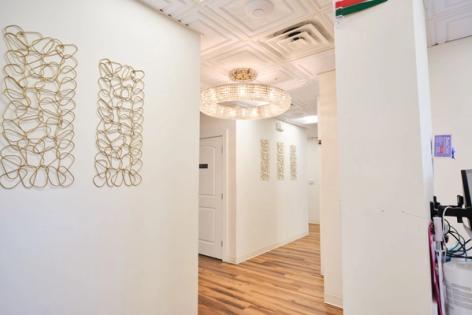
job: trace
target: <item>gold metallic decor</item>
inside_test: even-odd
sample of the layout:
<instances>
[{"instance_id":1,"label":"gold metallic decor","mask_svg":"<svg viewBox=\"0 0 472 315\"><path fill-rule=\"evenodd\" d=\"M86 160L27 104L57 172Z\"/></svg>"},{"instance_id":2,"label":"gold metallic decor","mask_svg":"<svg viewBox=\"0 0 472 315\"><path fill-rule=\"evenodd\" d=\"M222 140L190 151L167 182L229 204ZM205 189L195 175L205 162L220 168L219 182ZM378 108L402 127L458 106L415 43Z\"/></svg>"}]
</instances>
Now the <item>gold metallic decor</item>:
<instances>
[{"instance_id":1,"label":"gold metallic decor","mask_svg":"<svg viewBox=\"0 0 472 315\"><path fill-rule=\"evenodd\" d=\"M68 186L73 183L74 177L70 169L74 162L74 129L73 125L75 104L74 100L76 88L76 70L77 62L74 56L78 49L75 45L63 44L60 40L44 36L40 33L25 31L19 26L11 25L4 28L4 38L7 50L5 55L6 63L4 67L4 92L7 102L3 112L0 145L0 186L6 189L12 189L20 184L26 188L40 188L48 186Z\"/></svg>"},{"instance_id":2,"label":"gold metallic decor","mask_svg":"<svg viewBox=\"0 0 472 315\"><path fill-rule=\"evenodd\" d=\"M237 82L248 81L253 81L257 78L257 73L254 69L250 68L237 68L230 71L229 75L231 79L232 80Z\"/></svg>"},{"instance_id":3,"label":"gold metallic decor","mask_svg":"<svg viewBox=\"0 0 472 315\"><path fill-rule=\"evenodd\" d=\"M297 179L297 152L296 145L290 145L290 171L292 181Z\"/></svg>"},{"instance_id":4,"label":"gold metallic decor","mask_svg":"<svg viewBox=\"0 0 472 315\"><path fill-rule=\"evenodd\" d=\"M285 176L285 161L284 156L285 152L284 147L284 143L282 142L277 142L277 179L280 180L284 180Z\"/></svg>"},{"instance_id":5,"label":"gold metallic decor","mask_svg":"<svg viewBox=\"0 0 472 315\"><path fill-rule=\"evenodd\" d=\"M268 181L270 176L269 159L269 142L267 139L264 139L260 140L260 155L261 153L260 176L261 180L266 181Z\"/></svg>"},{"instance_id":6,"label":"gold metallic decor","mask_svg":"<svg viewBox=\"0 0 472 315\"><path fill-rule=\"evenodd\" d=\"M140 173L142 166L143 120L144 90L144 72L103 58L99 64L100 77L99 81L98 104L98 115L100 119L97 129L97 137L96 144L99 151L96 155L95 162L96 175L93 181L98 188L105 185L109 187L136 186L140 184L142 180Z\"/></svg>"}]
</instances>

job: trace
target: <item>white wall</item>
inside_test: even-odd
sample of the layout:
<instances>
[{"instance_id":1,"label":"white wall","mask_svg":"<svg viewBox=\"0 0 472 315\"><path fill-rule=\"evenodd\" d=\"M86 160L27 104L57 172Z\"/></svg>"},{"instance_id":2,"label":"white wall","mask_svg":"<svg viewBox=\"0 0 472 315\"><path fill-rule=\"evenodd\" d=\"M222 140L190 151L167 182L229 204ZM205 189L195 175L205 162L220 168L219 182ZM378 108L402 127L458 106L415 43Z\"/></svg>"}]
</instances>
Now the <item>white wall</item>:
<instances>
[{"instance_id":1,"label":"white wall","mask_svg":"<svg viewBox=\"0 0 472 315\"><path fill-rule=\"evenodd\" d=\"M75 128L76 161L73 167L75 182L71 188L27 190L20 188L10 191L0 190L0 314L17 315L32 314L69 315L130 314L150 315L197 314L197 242L199 91L199 37L134 1L123 0L41 1L16 0L2 2L0 13L1 27L16 23L26 30L37 31L79 46ZM143 183L137 188L98 189L93 185L95 146L95 130L98 120L96 112L97 100L98 60L105 57L145 70L145 79ZM0 44L0 54L6 52L3 39ZM2 112L6 102L2 101L0 107Z\"/></svg>"},{"instance_id":2,"label":"white wall","mask_svg":"<svg viewBox=\"0 0 472 315\"><path fill-rule=\"evenodd\" d=\"M271 119L256 121L239 121L215 119L201 114L200 137L208 137L224 135L226 140L225 160L227 165L226 196L227 213L225 242L224 261L235 263L240 263L248 259L304 236L308 233L308 213L307 178L305 169L307 153L307 139L305 130L289 124L282 123L285 132L279 132L275 130L276 119ZM270 180L267 182L260 179L260 139L268 139L270 143ZM278 141L285 142L285 180L279 181L276 177L276 145ZM295 144L297 148L297 156L298 176L297 180L290 180L289 145Z\"/></svg>"},{"instance_id":3,"label":"white wall","mask_svg":"<svg viewBox=\"0 0 472 315\"><path fill-rule=\"evenodd\" d=\"M306 169L307 185L308 207L309 223L316 224L320 224L320 149L317 138L308 138L307 142L305 167Z\"/></svg>"},{"instance_id":4,"label":"white wall","mask_svg":"<svg viewBox=\"0 0 472 315\"><path fill-rule=\"evenodd\" d=\"M442 204L456 204L456 195L463 195L462 184L460 174L460 169L472 169L472 148L471 144L472 130L472 95L471 91L472 81L472 37L460 40L436 46L429 49L429 58L431 85L433 129L433 134L451 134L454 147L457 151L455 160L447 158L434 158L434 165L435 176L434 181L435 193Z\"/></svg>"},{"instance_id":5,"label":"white wall","mask_svg":"<svg viewBox=\"0 0 472 315\"><path fill-rule=\"evenodd\" d=\"M308 221L306 187L306 174L304 169L306 144L306 133L300 128L283 122L284 132L279 132L275 130L276 119L257 121L236 121L236 181L237 228L236 232L237 242L236 254L238 263L240 262L306 235L308 231ZM270 181L264 181L260 180L260 139L268 139L270 143ZM278 141L285 143L285 180L281 181L277 180L276 165L276 145ZM297 154L298 176L297 180L290 180L289 145L297 145Z\"/></svg>"},{"instance_id":6,"label":"white wall","mask_svg":"<svg viewBox=\"0 0 472 315\"><path fill-rule=\"evenodd\" d=\"M431 145L431 122L424 10L422 1L412 0L389 1L368 10L344 18L336 28L336 61L338 120L339 125L340 197L342 216L343 268L343 300L345 315L394 315L403 314L430 315L432 311L431 283L427 233L429 222L429 205L433 192Z\"/></svg>"},{"instance_id":7,"label":"white wall","mask_svg":"<svg viewBox=\"0 0 472 315\"><path fill-rule=\"evenodd\" d=\"M330 71L319 75L320 96L318 109L319 117L319 136L322 142L320 149L320 162L321 166L320 175L320 219L321 223L320 232L321 258L321 270L324 277L324 299L326 303L342 307L342 258L341 219L339 183L339 166L338 121L336 94L336 71Z\"/></svg>"}]
</instances>

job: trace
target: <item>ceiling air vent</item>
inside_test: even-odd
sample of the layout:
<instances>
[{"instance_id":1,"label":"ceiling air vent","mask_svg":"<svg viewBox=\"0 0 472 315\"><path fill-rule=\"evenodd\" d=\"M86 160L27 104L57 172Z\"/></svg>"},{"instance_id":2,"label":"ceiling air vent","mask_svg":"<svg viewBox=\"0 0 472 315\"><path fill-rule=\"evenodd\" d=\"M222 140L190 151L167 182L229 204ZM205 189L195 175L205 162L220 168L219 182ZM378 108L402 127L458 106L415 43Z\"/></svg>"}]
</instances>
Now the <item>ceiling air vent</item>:
<instances>
[{"instance_id":1,"label":"ceiling air vent","mask_svg":"<svg viewBox=\"0 0 472 315\"><path fill-rule=\"evenodd\" d=\"M333 47L333 40L331 35L322 24L314 20L305 21L284 29L273 34L269 37L266 43L269 47L282 57L286 59L294 59L299 58L324 51Z\"/></svg>"}]
</instances>

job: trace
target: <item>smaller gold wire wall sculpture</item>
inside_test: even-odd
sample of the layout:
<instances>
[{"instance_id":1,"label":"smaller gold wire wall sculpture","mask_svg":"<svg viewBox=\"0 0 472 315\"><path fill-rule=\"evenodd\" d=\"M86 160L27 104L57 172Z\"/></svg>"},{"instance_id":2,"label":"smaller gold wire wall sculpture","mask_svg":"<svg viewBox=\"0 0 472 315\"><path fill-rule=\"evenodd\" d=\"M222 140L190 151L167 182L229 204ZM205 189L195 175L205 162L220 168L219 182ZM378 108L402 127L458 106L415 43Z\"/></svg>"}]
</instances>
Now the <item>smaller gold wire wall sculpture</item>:
<instances>
[{"instance_id":1,"label":"smaller gold wire wall sculpture","mask_svg":"<svg viewBox=\"0 0 472 315\"><path fill-rule=\"evenodd\" d=\"M44 36L37 32L24 31L20 26L12 25L4 28L4 38L7 49L5 56L6 64L3 68L4 74L4 94L8 102L3 112L1 125L0 174L0 186L6 189L11 189L21 184L26 188L42 188L48 186L57 186L66 187L72 184L74 179L71 169L75 159L73 154L74 146L74 129L73 122L75 118L76 70L77 62L74 56L78 50L76 46L71 44L63 44L60 40Z\"/></svg>"},{"instance_id":2,"label":"smaller gold wire wall sculpture","mask_svg":"<svg viewBox=\"0 0 472 315\"><path fill-rule=\"evenodd\" d=\"M284 180L285 176L285 156L284 158L285 152L285 146L283 142L277 142L277 179L280 180Z\"/></svg>"},{"instance_id":3,"label":"smaller gold wire wall sculpture","mask_svg":"<svg viewBox=\"0 0 472 315\"><path fill-rule=\"evenodd\" d=\"M297 149L296 145L290 145L290 168L291 180L296 180L297 178Z\"/></svg>"},{"instance_id":4,"label":"smaller gold wire wall sculpture","mask_svg":"<svg viewBox=\"0 0 472 315\"><path fill-rule=\"evenodd\" d=\"M270 171L269 150L269 141L266 139L261 139L260 142L260 179L264 181L268 181L270 177Z\"/></svg>"},{"instance_id":5,"label":"smaller gold wire wall sculpture","mask_svg":"<svg viewBox=\"0 0 472 315\"><path fill-rule=\"evenodd\" d=\"M98 115L100 119L97 129L96 145L98 149L95 159L95 166L96 174L93 181L97 187L109 186L107 187L138 186L142 180L140 173L142 165L143 123L144 89L144 72L134 69L130 66L111 61L103 58L99 63L99 74L100 72L98 99Z\"/></svg>"}]
</instances>

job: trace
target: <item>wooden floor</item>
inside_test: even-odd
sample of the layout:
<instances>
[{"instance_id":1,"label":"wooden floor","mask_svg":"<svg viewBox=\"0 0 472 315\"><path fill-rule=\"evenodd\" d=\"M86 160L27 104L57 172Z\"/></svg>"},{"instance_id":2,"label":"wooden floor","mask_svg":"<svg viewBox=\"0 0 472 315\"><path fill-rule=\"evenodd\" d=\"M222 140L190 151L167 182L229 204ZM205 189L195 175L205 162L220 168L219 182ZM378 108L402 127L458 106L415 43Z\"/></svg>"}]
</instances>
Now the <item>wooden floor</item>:
<instances>
[{"instance_id":1,"label":"wooden floor","mask_svg":"<svg viewBox=\"0 0 472 315\"><path fill-rule=\"evenodd\" d=\"M259 256L239 265L226 264L211 258L200 256L199 265L199 315L216 314L279 314L342 315L342 310L323 304L323 279L320 275L319 225L310 225L310 232L309 236Z\"/></svg>"}]
</instances>

